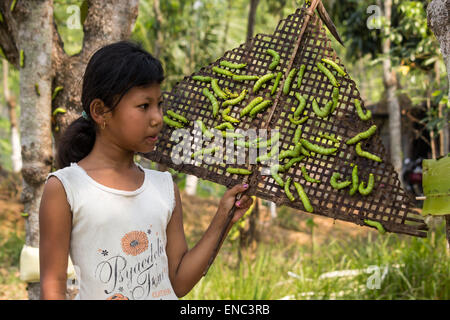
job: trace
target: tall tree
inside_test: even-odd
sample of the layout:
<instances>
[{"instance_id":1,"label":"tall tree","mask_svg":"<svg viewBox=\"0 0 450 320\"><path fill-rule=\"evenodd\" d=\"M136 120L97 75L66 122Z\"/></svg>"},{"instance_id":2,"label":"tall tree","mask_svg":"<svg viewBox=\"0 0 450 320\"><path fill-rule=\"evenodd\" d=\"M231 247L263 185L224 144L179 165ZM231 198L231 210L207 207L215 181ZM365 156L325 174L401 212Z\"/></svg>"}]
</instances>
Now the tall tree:
<instances>
[{"instance_id":1,"label":"tall tree","mask_svg":"<svg viewBox=\"0 0 450 320\"><path fill-rule=\"evenodd\" d=\"M53 133L57 144L60 134L69 123L81 114L80 91L79 85L86 65L91 54L103 45L129 37L138 12L138 0L125 1L117 0L87 0L83 2L87 15L83 25L84 36L83 47L79 54L68 57L63 48L63 43L53 19L54 0L15 1L5 0L0 5L2 20L0 24L0 46L9 62L20 69L20 99L21 111L20 122L23 165L22 171L23 181L23 189L21 197L25 211L28 215L26 226L26 244L32 247L39 247L39 230L38 217L39 205L46 177L51 170L54 160L52 144L52 110L59 106L64 106L66 112L54 119ZM39 283L31 283L28 287L29 299L39 299ZM63 91L52 100L52 94L56 87L62 87Z\"/></svg>"}]
</instances>

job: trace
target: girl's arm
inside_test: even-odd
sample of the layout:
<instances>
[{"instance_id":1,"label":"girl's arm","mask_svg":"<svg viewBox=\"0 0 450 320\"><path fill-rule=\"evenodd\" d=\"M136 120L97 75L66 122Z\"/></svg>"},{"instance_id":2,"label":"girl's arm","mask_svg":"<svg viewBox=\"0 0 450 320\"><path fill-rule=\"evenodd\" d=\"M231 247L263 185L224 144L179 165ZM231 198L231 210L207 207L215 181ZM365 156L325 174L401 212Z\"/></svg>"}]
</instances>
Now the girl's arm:
<instances>
[{"instance_id":1,"label":"girl's arm","mask_svg":"<svg viewBox=\"0 0 450 320\"><path fill-rule=\"evenodd\" d=\"M45 185L40 205L39 216L40 238L40 271L41 299L66 299L66 294L67 271L71 228L71 212L62 183L56 177L50 177Z\"/></svg>"},{"instance_id":2,"label":"girl's arm","mask_svg":"<svg viewBox=\"0 0 450 320\"><path fill-rule=\"evenodd\" d=\"M172 286L177 296L181 297L187 294L201 278L215 249L216 245L219 240L221 232L226 223L226 219L229 211L233 206L237 194L246 190L241 183L226 191L220 202L218 210L206 232L195 246L189 250L187 244L184 232L182 214L182 206L178 186L174 184L175 197L176 203L171 219L167 227L167 245L166 250L169 266L169 275ZM241 218L251 205L253 201L251 197L245 195L240 199L240 203L235 212L231 225ZM231 227L227 229L227 234Z\"/></svg>"}]
</instances>

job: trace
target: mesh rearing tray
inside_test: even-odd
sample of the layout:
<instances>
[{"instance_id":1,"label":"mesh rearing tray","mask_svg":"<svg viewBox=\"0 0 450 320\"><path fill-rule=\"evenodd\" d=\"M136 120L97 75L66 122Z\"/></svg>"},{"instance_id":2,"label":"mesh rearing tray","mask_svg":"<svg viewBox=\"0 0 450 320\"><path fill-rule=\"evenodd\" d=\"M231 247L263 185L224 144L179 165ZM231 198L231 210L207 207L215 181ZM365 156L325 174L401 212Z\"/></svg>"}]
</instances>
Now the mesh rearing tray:
<instances>
[{"instance_id":1,"label":"mesh rearing tray","mask_svg":"<svg viewBox=\"0 0 450 320\"><path fill-rule=\"evenodd\" d=\"M329 67L339 83L339 102L335 112L325 119L316 116L311 106L314 97L322 107L331 99L333 87L329 80L315 65L323 58L329 58L343 67L332 46L320 19L315 13L307 26L297 51L296 47L307 12L299 8L295 13L280 21L273 35L260 34L241 46L225 53L223 57L175 85L171 92L165 92L163 106L165 110L172 110L190 120L190 124L184 128L190 132L189 144L196 150L207 147L210 143L205 141L202 146L198 145L200 132L194 130L195 120L200 119L209 128L213 128L224 121L220 115L213 117L211 103L202 93L204 87L211 89L211 84L193 80L194 75L210 76L219 80L219 86L239 93L246 88L249 93L240 104L232 106L230 115L241 120L235 127L241 129L278 128L280 133L279 151L289 149L297 126L291 123L288 117L297 106L296 91L307 98L306 115L310 117L302 126L302 138L325 147L332 147L334 142L320 136L324 134L333 135L341 139L337 153L329 156L315 154L302 160L280 175L286 182L287 177L302 185L314 209L314 214L365 225L364 219L380 222L386 231L425 237L427 228L422 218L414 209L413 199L403 191L396 173L391 165L378 134L362 141L362 149L383 158L381 163L357 156L354 145L346 145L345 141L374 125L373 120L363 121L357 115L354 104L355 99L362 100L354 82L347 74L345 78ZM227 173L226 167L250 168L246 165L227 164L227 161L211 162L181 159L174 148L182 148L177 141L170 141L174 129L165 123L154 151L144 155L149 159L179 171L229 187L242 182L245 176ZM280 92L271 97L272 82L263 87L257 94L253 94L254 81L235 81L230 77L212 72L212 67L218 66L221 60L248 64L244 69L229 70L235 74L244 74L262 76L270 72L282 72L285 80L290 65L298 70L303 63L306 67L301 87L297 87L297 77L293 81L289 96ZM252 173L248 182L250 186L247 194L252 195L300 210L306 210L292 186L291 191L296 197L294 203L289 200L284 191L271 176L261 172L265 165L252 165ZM370 172L375 176L374 190L365 197L358 192L350 197L348 188L337 190L330 185L330 179L334 172L339 172L342 179L351 180L352 164L358 165L359 180L367 182ZM240 117L239 112L258 96L274 100L274 104L254 118ZM273 58L265 52L271 48L280 54L281 61L275 70L268 70ZM307 182L302 175L301 166L305 167L311 177L317 179L320 183ZM277 90L282 90L283 79ZM218 99L220 105L224 100Z\"/></svg>"}]
</instances>

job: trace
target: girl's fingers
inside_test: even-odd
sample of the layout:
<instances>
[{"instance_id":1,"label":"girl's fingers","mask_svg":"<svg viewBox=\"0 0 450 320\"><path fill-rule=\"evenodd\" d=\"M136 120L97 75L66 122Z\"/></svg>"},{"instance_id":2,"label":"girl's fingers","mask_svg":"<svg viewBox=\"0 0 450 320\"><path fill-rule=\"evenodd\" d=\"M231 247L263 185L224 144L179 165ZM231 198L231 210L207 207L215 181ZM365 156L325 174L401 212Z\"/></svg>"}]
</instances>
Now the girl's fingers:
<instances>
[{"instance_id":1,"label":"girl's fingers","mask_svg":"<svg viewBox=\"0 0 450 320\"><path fill-rule=\"evenodd\" d=\"M244 195L241 199L236 202L236 206L239 208L249 208L253 202L253 200L250 196Z\"/></svg>"},{"instance_id":2,"label":"girl's fingers","mask_svg":"<svg viewBox=\"0 0 450 320\"><path fill-rule=\"evenodd\" d=\"M235 196L239 193L243 192L248 189L248 184L238 184L236 185L227 191L229 196Z\"/></svg>"}]
</instances>

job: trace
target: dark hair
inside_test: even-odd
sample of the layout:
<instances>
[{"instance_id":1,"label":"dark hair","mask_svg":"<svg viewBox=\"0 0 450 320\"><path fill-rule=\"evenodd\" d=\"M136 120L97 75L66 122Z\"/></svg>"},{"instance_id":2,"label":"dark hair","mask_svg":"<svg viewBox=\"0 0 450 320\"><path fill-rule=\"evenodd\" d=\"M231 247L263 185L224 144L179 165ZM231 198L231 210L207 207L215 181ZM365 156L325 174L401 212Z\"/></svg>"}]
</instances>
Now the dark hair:
<instances>
[{"instance_id":1,"label":"dark hair","mask_svg":"<svg viewBox=\"0 0 450 320\"><path fill-rule=\"evenodd\" d=\"M164 74L161 62L146 51L139 44L128 41L120 41L103 47L94 53L87 66L83 78L81 102L83 110L89 117L88 119L81 117L74 121L69 125L60 139L57 154L57 167L62 168L69 166L71 162L78 162L90 153L95 143L97 129L97 125L90 117L90 103L95 99L101 99L110 112L116 107L124 95L133 87L143 87L157 83L161 84L164 79Z\"/></svg>"}]
</instances>

